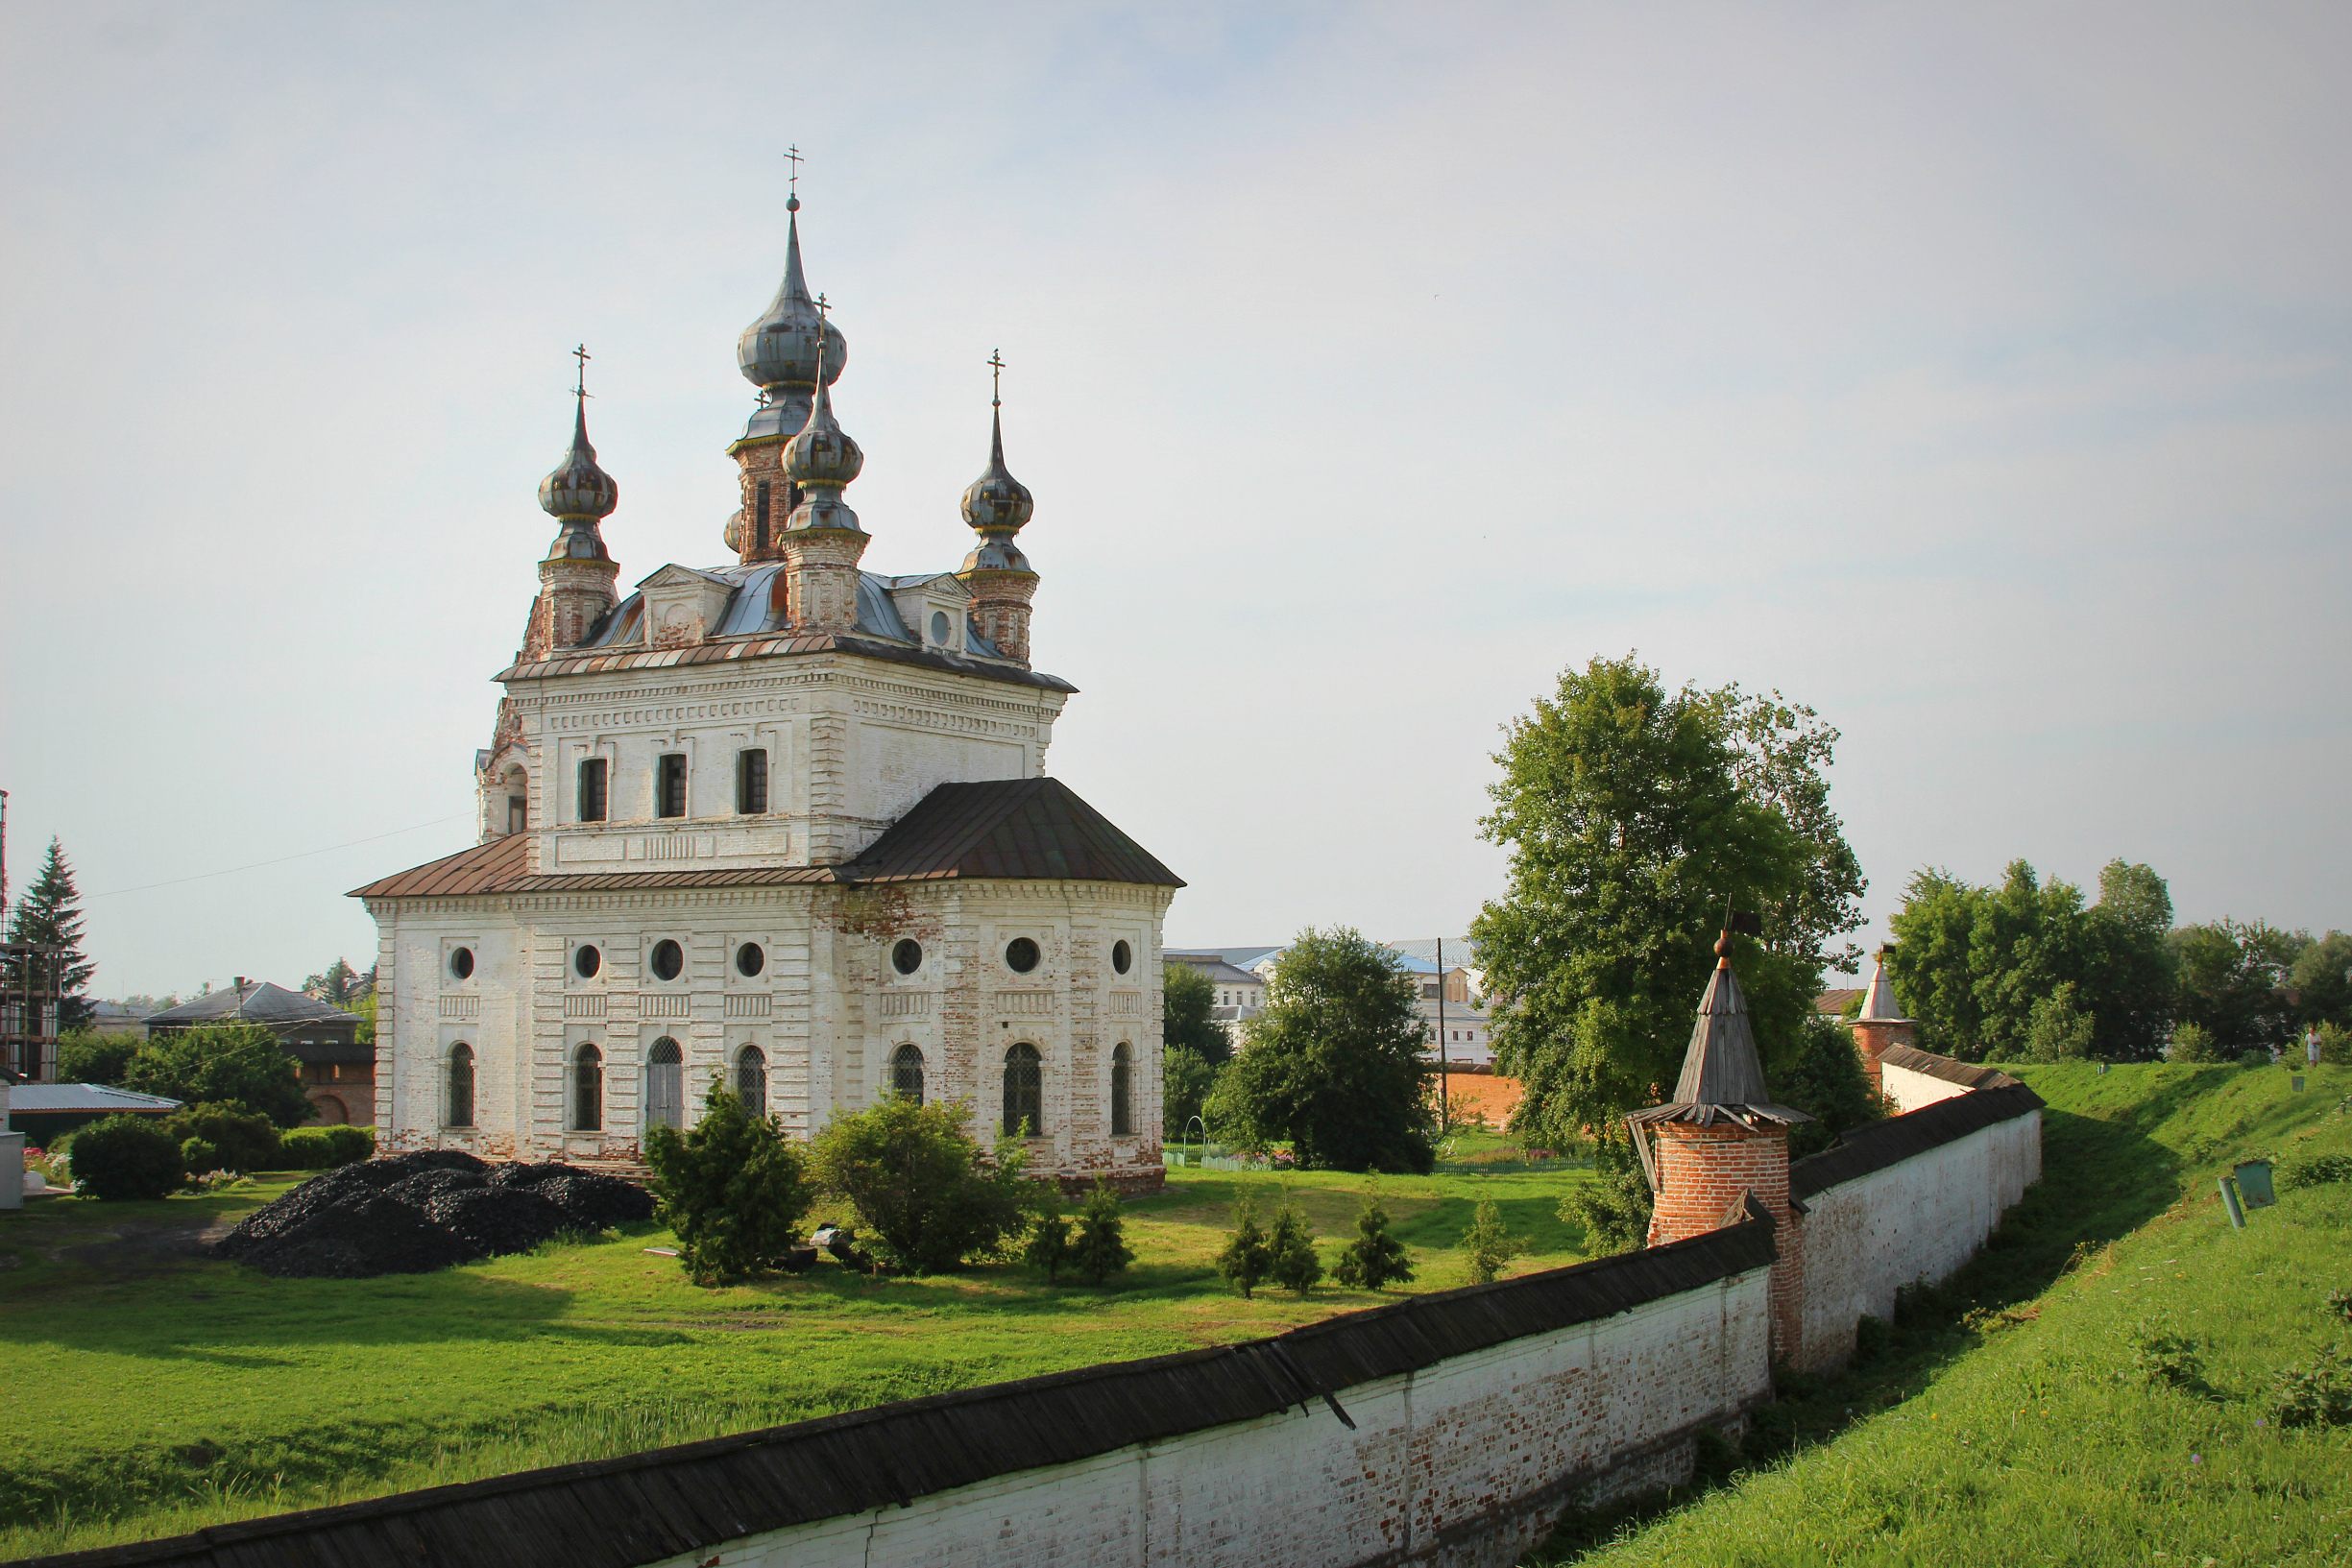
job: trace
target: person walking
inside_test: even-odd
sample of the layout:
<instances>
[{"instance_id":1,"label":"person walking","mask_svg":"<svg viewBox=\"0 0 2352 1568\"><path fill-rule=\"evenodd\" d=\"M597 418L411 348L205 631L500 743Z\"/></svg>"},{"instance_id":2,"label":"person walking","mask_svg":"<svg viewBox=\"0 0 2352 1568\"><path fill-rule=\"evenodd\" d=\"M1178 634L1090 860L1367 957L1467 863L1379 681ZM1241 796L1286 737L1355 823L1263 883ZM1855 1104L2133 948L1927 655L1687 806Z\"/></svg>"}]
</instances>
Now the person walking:
<instances>
[{"instance_id":1,"label":"person walking","mask_svg":"<svg viewBox=\"0 0 2352 1568\"><path fill-rule=\"evenodd\" d=\"M2320 1063L2321 1049L2321 1037L2317 1025L2314 1025L2308 1028L2305 1042L2308 1067L2315 1068Z\"/></svg>"}]
</instances>

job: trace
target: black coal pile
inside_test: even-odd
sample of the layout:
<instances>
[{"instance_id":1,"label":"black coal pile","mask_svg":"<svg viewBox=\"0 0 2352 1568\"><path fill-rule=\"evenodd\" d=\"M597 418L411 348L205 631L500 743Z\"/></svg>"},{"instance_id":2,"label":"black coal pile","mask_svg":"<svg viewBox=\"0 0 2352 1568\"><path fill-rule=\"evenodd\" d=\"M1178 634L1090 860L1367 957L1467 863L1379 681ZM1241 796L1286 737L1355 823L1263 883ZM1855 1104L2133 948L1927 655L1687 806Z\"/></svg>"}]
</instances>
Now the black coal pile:
<instances>
[{"instance_id":1,"label":"black coal pile","mask_svg":"<svg viewBox=\"0 0 2352 1568\"><path fill-rule=\"evenodd\" d=\"M424 1272L490 1256L528 1250L565 1232L592 1232L653 1218L651 1196L629 1182L559 1164L493 1166L457 1150L424 1150L366 1161L320 1175L250 1216L216 1245L216 1254L270 1274L297 1277L366 1278L383 1274Z\"/></svg>"}]
</instances>

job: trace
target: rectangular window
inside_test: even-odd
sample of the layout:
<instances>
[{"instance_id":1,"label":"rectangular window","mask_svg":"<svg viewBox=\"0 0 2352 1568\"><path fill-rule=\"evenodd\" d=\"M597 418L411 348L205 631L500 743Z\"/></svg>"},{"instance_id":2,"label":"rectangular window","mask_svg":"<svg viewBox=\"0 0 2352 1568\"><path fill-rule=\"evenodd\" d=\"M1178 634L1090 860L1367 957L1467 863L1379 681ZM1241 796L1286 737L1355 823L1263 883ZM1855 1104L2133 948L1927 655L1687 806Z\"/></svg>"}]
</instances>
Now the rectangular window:
<instances>
[{"instance_id":1,"label":"rectangular window","mask_svg":"<svg viewBox=\"0 0 2352 1568\"><path fill-rule=\"evenodd\" d=\"M755 538L757 550L764 552L768 548L770 537L771 484L764 480L757 483L756 499Z\"/></svg>"},{"instance_id":2,"label":"rectangular window","mask_svg":"<svg viewBox=\"0 0 2352 1568\"><path fill-rule=\"evenodd\" d=\"M508 801L508 833L518 833L523 832L527 822L527 807L524 797L509 796Z\"/></svg>"},{"instance_id":3,"label":"rectangular window","mask_svg":"<svg viewBox=\"0 0 2352 1568\"><path fill-rule=\"evenodd\" d=\"M586 759L579 764L577 797L577 815L580 822L603 822L607 816L607 760L601 758Z\"/></svg>"},{"instance_id":4,"label":"rectangular window","mask_svg":"<svg viewBox=\"0 0 2352 1568\"><path fill-rule=\"evenodd\" d=\"M739 752L737 789L739 814L764 814L767 809L767 752L764 749L749 749Z\"/></svg>"},{"instance_id":5,"label":"rectangular window","mask_svg":"<svg viewBox=\"0 0 2352 1568\"><path fill-rule=\"evenodd\" d=\"M657 815L664 818L680 818L686 816L687 787L687 758L682 754L665 754L658 759L657 792Z\"/></svg>"}]
</instances>

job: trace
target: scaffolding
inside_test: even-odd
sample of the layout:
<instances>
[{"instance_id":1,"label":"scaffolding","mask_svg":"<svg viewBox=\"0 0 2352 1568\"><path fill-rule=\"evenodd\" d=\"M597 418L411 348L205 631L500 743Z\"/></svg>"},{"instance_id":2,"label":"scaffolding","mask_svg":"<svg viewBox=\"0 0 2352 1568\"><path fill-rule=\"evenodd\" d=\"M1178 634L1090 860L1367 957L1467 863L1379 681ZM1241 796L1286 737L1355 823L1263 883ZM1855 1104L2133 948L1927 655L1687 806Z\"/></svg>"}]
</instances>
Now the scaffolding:
<instances>
[{"instance_id":1,"label":"scaffolding","mask_svg":"<svg viewBox=\"0 0 2352 1568\"><path fill-rule=\"evenodd\" d=\"M55 1081L66 952L62 947L31 944L0 943L0 1063L13 1082L47 1083Z\"/></svg>"}]
</instances>

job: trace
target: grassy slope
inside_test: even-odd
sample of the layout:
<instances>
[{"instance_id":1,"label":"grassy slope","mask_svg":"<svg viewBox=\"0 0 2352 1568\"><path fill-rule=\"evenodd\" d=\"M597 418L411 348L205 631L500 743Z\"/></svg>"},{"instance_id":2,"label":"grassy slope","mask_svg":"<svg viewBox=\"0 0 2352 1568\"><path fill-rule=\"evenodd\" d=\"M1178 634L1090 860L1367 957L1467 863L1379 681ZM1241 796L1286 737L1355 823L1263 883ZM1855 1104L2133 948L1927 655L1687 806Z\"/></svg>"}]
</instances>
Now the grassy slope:
<instances>
[{"instance_id":1,"label":"grassy slope","mask_svg":"<svg viewBox=\"0 0 2352 1568\"><path fill-rule=\"evenodd\" d=\"M2352 1286L2352 1184L2301 1189L2233 1232L2223 1217L2213 1179L2245 1155L2352 1148L2352 1070L2320 1069L2300 1097L2275 1069L2145 1067L2013 1069L2046 1097L2046 1177L1977 1263L1906 1314L1888 1349L1865 1367L1822 1384L1796 1380L1791 1396L1768 1411L1747 1472L1702 1498L1643 1518L1575 1520L1537 1561L1685 1565L2016 1563L2225 1565L2352 1562L2352 1430L2282 1432L2263 1421L2273 1370L2346 1331L2322 1309L2328 1291ZM2202 1343L2209 1396L2146 1386L2125 1377L2135 1327L2160 1311Z\"/></svg>"},{"instance_id":2,"label":"grassy slope","mask_svg":"<svg viewBox=\"0 0 2352 1568\"><path fill-rule=\"evenodd\" d=\"M176 1533L207 1523L621 1453L980 1384L1254 1337L1375 1301L1368 1294L1326 1291L1306 1301L1263 1291L1246 1303L1221 1287L1211 1266L1233 1195L1249 1183L1270 1207L1280 1185L1273 1177L1184 1170L1162 1195L1128 1203L1129 1237L1142 1261L1114 1290L1054 1288L1015 1266L924 1280L864 1280L823 1263L811 1275L704 1291L686 1284L673 1261L642 1250L668 1240L660 1228L430 1274L359 1282L276 1280L215 1262L155 1257L108 1241L109 1234L235 1215L293 1184L287 1176L241 1198L176 1198L155 1205L50 1200L0 1218L0 1384L8 1387L12 1439L0 1462L0 1558ZM1553 1216L1561 1193L1584 1172L1386 1178L1380 1186L1427 1291L1465 1283L1455 1246L1478 1194L1498 1197L1510 1226L1535 1243L1512 1273L1575 1262L1579 1237ZM1365 1177L1307 1172L1288 1179L1332 1254L1352 1228Z\"/></svg>"}]
</instances>

